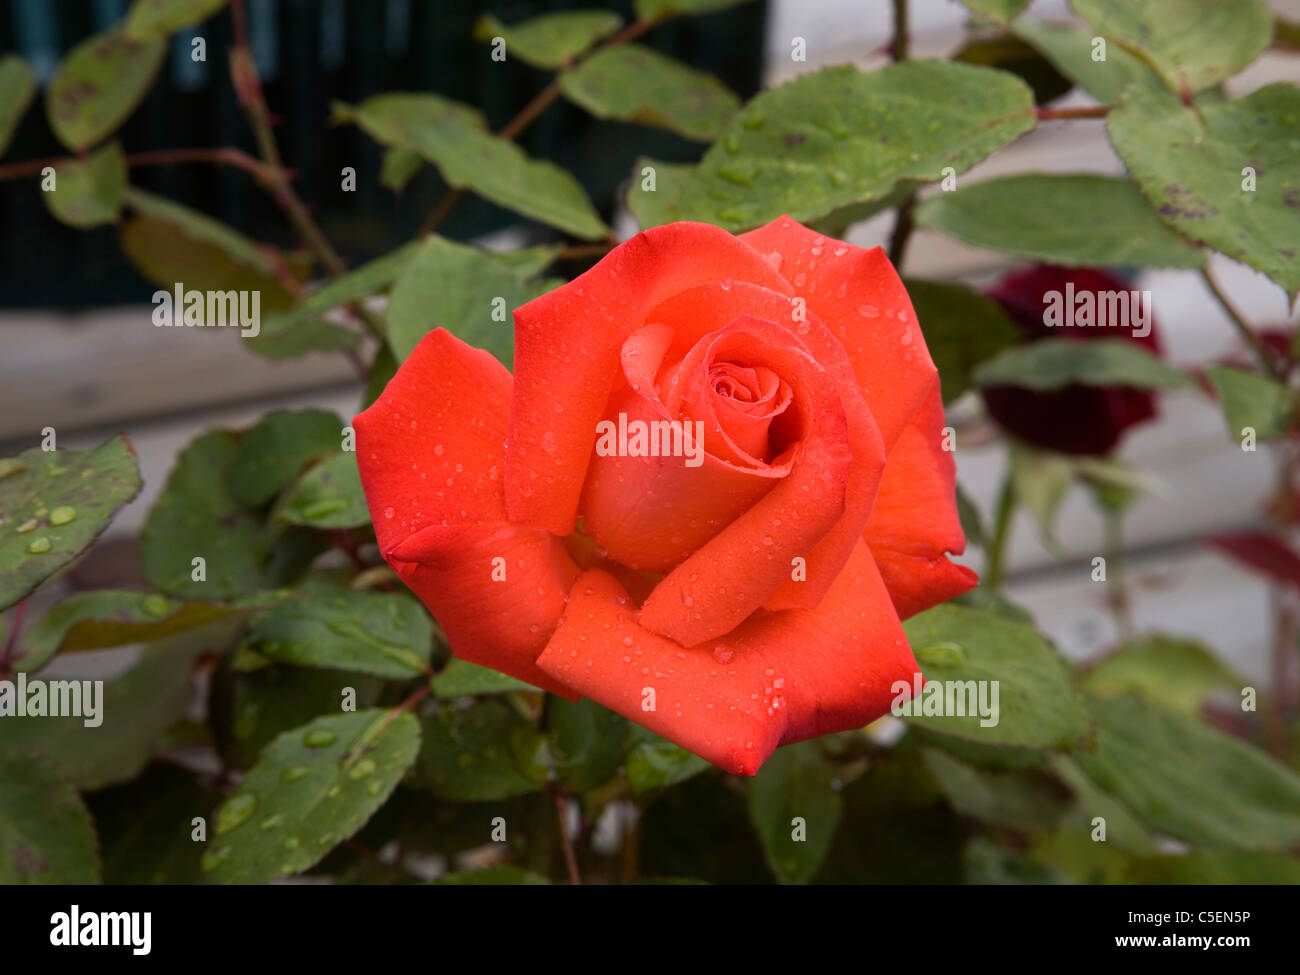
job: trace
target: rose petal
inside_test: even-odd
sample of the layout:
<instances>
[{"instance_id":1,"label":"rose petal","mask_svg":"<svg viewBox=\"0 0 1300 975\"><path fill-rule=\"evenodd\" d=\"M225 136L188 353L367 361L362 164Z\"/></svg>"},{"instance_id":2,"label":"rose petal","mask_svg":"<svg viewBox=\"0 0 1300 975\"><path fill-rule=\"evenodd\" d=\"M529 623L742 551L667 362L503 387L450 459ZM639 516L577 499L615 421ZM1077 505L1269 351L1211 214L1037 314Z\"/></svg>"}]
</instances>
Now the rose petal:
<instances>
[{"instance_id":1,"label":"rose petal","mask_svg":"<svg viewBox=\"0 0 1300 975\"><path fill-rule=\"evenodd\" d=\"M712 645L688 649L645 629L634 620L634 607L619 584L607 573L592 570L576 582L564 617L537 664L565 684L732 773L753 775L776 747L818 735L864 726L890 709L896 681L910 686L918 668L867 547L860 543L818 610L758 614L733 634Z\"/></svg>"},{"instance_id":2,"label":"rose petal","mask_svg":"<svg viewBox=\"0 0 1300 975\"><path fill-rule=\"evenodd\" d=\"M961 554L966 544L955 501L955 464L953 453L942 448L944 415L938 384L889 454L879 492L864 538L870 547L901 618L906 618L972 589L979 580L971 569L951 562L944 553Z\"/></svg>"},{"instance_id":3,"label":"rose petal","mask_svg":"<svg viewBox=\"0 0 1300 975\"><path fill-rule=\"evenodd\" d=\"M457 656L489 666L561 694L571 694L533 665L563 611L564 596L578 570L558 539L542 531L506 524L503 487L504 443L511 383L509 372L487 352L470 347L440 328L425 337L404 363L376 402L355 418L358 464L381 553L441 623ZM494 558L504 559L505 581L493 581Z\"/></svg>"},{"instance_id":4,"label":"rose petal","mask_svg":"<svg viewBox=\"0 0 1300 975\"><path fill-rule=\"evenodd\" d=\"M923 401L937 375L906 290L882 248L865 249L819 235L785 215L760 228L740 236L763 254L778 255L780 272L793 285L795 294L806 298L808 309L817 314L841 342L889 451Z\"/></svg>"},{"instance_id":5,"label":"rose petal","mask_svg":"<svg viewBox=\"0 0 1300 975\"><path fill-rule=\"evenodd\" d=\"M706 281L725 279L747 280L778 291L789 291L789 285L761 256L741 240L712 225L680 222L645 231L614 249L594 267L568 284L516 309L515 389L510 408L509 435L510 449L505 470L506 498L511 519L564 535L572 531L598 422L620 377L619 354L627 337L647 322L647 312L672 295Z\"/></svg>"}]
</instances>

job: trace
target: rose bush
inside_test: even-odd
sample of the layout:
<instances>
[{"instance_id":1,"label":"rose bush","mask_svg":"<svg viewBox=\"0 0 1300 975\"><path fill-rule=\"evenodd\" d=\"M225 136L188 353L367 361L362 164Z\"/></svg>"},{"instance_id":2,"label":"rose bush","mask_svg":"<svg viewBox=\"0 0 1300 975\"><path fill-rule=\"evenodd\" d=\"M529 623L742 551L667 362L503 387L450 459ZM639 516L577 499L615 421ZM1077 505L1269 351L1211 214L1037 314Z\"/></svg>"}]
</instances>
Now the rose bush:
<instances>
[{"instance_id":1,"label":"rose bush","mask_svg":"<svg viewBox=\"0 0 1300 975\"><path fill-rule=\"evenodd\" d=\"M442 624L455 654L565 696L591 698L732 772L753 774L778 745L863 725L889 710L895 680L910 683L917 668L899 620L972 588L976 575L947 559L965 544L954 502L954 459L941 443L943 416L938 379L906 291L882 250L852 247L783 218L739 237L707 224L679 222L640 233L575 280L517 309L515 371L440 329L428 334L373 405L355 419L360 471L382 554ZM698 466L664 456L610 456L594 451L599 423L624 421L701 423L704 458Z\"/></svg>"}]
</instances>

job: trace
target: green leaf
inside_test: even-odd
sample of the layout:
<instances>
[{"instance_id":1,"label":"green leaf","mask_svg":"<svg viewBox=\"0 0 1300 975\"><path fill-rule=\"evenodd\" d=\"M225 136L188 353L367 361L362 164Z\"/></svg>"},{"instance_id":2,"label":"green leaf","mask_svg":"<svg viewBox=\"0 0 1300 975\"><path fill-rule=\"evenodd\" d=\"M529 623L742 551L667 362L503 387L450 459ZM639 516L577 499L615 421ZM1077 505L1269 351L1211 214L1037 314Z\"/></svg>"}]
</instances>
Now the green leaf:
<instances>
[{"instance_id":1,"label":"green leaf","mask_svg":"<svg viewBox=\"0 0 1300 975\"><path fill-rule=\"evenodd\" d=\"M404 148L390 148L385 151L381 165L380 184L398 193L402 192L413 177L425 164L423 157L413 150Z\"/></svg>"},{"instance_id":2,"label":"green leaf","mask_svg":"<svg viewBox=\"0 0 1300 975\"><path fill-rule=\"evenodd\" d=\"M517 145L488 133L481 115L466 106L433 96L400 93L375 96L355 108L337 106L336 118L354 121L382 144L415 150L437 167L445 182L453 188L470 190L499 205L583 239L595 240L609 233L581 185L568 172L551 163L530 159Z\"/></svg>"},{"instance_id":3,"label":"green leaf","mask_svg":"<svg viewBox=\"0 0 1300 975\"><path fill-rule=\"evenodd\" d=\"M658 226L681 219L677 202L687 182L696 169L695 164L662 162L640 156L627 192L626 203L642 229Z\"/></svg>"},{"instance_id":4,"label":"green leaf","mask_svg":"<svg viewBox=\"0 0 1300 975\"><path fill-rule=\"evenodd\" d=\"M315 352L330 353L356 348L361 344L362 336L359 332L327 320L318 318L299 321L281 327L271 334L267 332L264 324L259 335L247 337L249 350L262 357L274 361L288 359Z\"/></svg>"},{"instance_id":5,"label":"green leaf","mask_svg":"<svg viewBox=\"0 0 1300 975\"><path fill-rule=\"evenodd\" d=\"M938 181L948 166L960 173L1035 126L1032 92L1019 78L998 70L936 61L908 61L867 73L846 65L813 72L758 95L735 115L718 141L708 151L679 197L682 216L712 222L734 230L758 225L783 214L807 222L842 206L884 198L901 180Z\"/></svg>"},{"instance_id":6,"label":"green leaf","mask_svg":"<svg viewBox=\"0 0 1300 975\"><path fill-rule=\"evenodd\" d=\"M238 262L265 274L273 274L273 265L259 244L226 224L198 211L163 197L135 188L130 188L126 194L126 201L132 209L142 216L153 218L175 226L175 231L201 243L213 245Z\"/></svg>"},{"instance_id":7,"label":"green leaf","mask_svg":"<svg viewBox=\"0 0 1300 975\"><path fill-rule=\"evenodd\" d=\"M146 579L161 592L180 597L203 600L222 600L284 585L296 578L320 549L318 540L302 534L296 527L266 525L260 514L239 505L227 484L238 452L238 440L232 432L217 430L204 435L187 446L179 456L163 490L147 517L141 536L141 560ZM195 558L203 558L204 579L196 579Z\"/></svg>"},{"instance_id":8,"label":"green leaf","mask_svg":"<svg viewBox=\"0 0 1300 975\"><path fill-rule=\"evenodd\" d=\"M545 739L535 728L504 703L486 698L466 710L446 705L421 718L423 743L409 783L446 799L456 801L498 800L539 790L543 787L547 776Z\"/></svg>"},{"instance_id":9,"label":"green leaf","mask_svg":"<svg viewBox=\"0 0 1300 975\"><path fill-rule=\"evenodd\" d=\"M306 726L285 732L267 746L236 792L221 806L202 866L210 883L263 883L313 867L332 847L355 834L387 799L420 749L420 723L409 713L370 709L318 718Z\"/></svg>"},{"instance_id":10,"label":"green leaf","mask_svg":"<svg viewBox=\"0 0 1300 975\"><path fill-rule=\"evenodd\" d=\"M89 790L134 778L147 763L163 733L183 714L194 693L189 680L190 662L205 643L181 643L183 636L147 647L131 670L105 683L97 714L93 716L82 684L82 715L4 717L0 746L0 760L23 756L39 761L52 777ZM100 720L99 725L86 725L87 721Z\"/></svg>"},{"instance_id":11,"label":"green leaf","mask_svg":"<svg viewBox=\"0 0 1300 975\"><path fill-rule=\"evenodd\" d=\"M272 336L312 320L333 309L380 293L388 289L420 250L420 241L412 241L332 280L310 294L291 310L270 317L263 323L262 337Z\"/></svg>"},{"instance_id":12,"label":"green leaf","mask_svg":"<svg viewBox=\"0 0 1300 975\"><path fill-rule=\"evenodd\" d=\"M709 762L675 744L637 725L632 725L627 738L626 772L634 794L640 795L681 782L709 768Z\"/></svg>"},{"instance_id":13,"label":"green leaf","mask_svg":"<svg viewBox=\"0 0 1300 975\"><path fill-rule=\"evenodd\" d=\"M1213 366L1206 371L1219 395L1230 434L1233 438L1243 437L1248 426L1261 439L1286 435L1294 419L1295 409L1289 388L1270 377L1240 369L1224 366Z\"/></svg>"},{"instance_id":14,"label":"green leaf","mask_svg":"<svg viewBox=\"0 0 1300 975\"><path fill-rule=\"evenodd\" d=\"M0 884L98 884L101 872L94 827L84 803L75 788L49 779L46 770L35 761L18 759L0 762L0 832Z\"/></svg>"},{"instance_id":15,"label":"green leaf","mask_svg":"<svg viewBox=\"0 0 1300 975\"><path fill-rule=\"evenodd\" d=\"M248 629L247 644L265 657L292 665L343 669L397 679L417 677L426 672L433 644L432 625L420 604L408 595L357 591L342 587L331 587L291 597L252 618Z\"/></svg>"},{"instance_id":16,"label":"green leaf","mask_svg":"<svg viewBox=\"0 0 1300 975\"><path fill-rule=\"evenodd\" d=\"M561 74L559 84L565 96L598 118L639 123L668 130L698 141L712 141L740 105L738 97L713 75L693 68L641 45L627 44L597 52L574 69Z\"/></svg>"},{"instance_id":17,"label":"green leaf","mask_svg":"<svg viewBox=\"0 0 1300 975\"><path fill-rule=\"evenodd\" d=\"M189 27L206 19L225 6L226 0L136 0L126 18L126 31L133 37L143 40L155 37L164 37L183 28Z\"/></svg>"},{"instance_id":18,"label":"green leaf","mask_svg":"<svg viewBox=\"0 0 1300 975\"><path fill-rule=\"evenodd\" d=\"M474 38L482 43L499 36L505 40L507 57L513 56L535 67L543 69L559 69L597 43L615 33L623 23L621 17L612 11L580 10L543 15L507 26L491 14L483 15L475 25Z\"/></svg>"},{"instance_id":19,"label":"green leaf","mask_svg":"<svg viewBox=\"0 0 1300 975\"><path fill-rule=\"evenodd\" d=\"M22 639L23 653L16 662L15 670L34 671L56 653L83 651L153 641L234 615L250 611L255 606L177 601L155 593L120 590L100 590L72 595L52 608L37 622L24 631Z\"/></svg>"},{"instance_id":20,"label":"green leaf","mask_svg":"<svg viewBox=\"0 0 1300 975\"><path fill-rule=\"evenodd\" d=\"M1295 163L1300 142L1300 90L1290 83L1276 83L1233 101L1201 100L1187 108L1173 95L1131 90L1106 121L1111 141L1157 214L1174 229L1268 275L1293 294L1300 290L1300 174ZM1244 190L1247 167L1255 173L1255 191Z\"/></svg>"},{"instance_id":21,"label":"green leaf","mask_svg":"<svg viewBox=\"0 0 1300 975\"><path fill-rule=\"evenodd\" d=\"M973 379L981 387L1009 385L1043 391L1054 391L1073 384L1097 386L1120 386L1144 389L1177 388L1188 386L1191 381L1185 374L1134 343L1121 339L1101 339L1086 341L1062 339L1043 339L1003 351L974 370Z\"/></svg>"},{"instance_id":22,"label":"green leaf","mask_svg":"<svg viewBox=\"0 0 1300 975\"><path fill-rule=\"evenodd\" d=\"M1118 882L1128 884L1178 886L1208 884L1223 886L1249 885L1294 886L1300 884L1300 862L1292 857L1269 853L1229 850L1195 850L1183 855L1171 855L1142 858L1130 862Z\"/></svg>"},{"instance_id":23,"label":"green leaf","mask_svg":"<svg viewBox=\"0 0 1300 975\"><path fill-rule=\"evenodd\" d=\"M922 202L916 212L916 225L942 232L975 247L1068 266L1119 265L1194 268L1204 265L1204 253L1167 226L1147 207L1136 185L1128 179L1088 175L1025 174L977 183L963 189L938 194Z\"/></svg>"},{"instance_id":24,"label":"green leaf","mask_svg":"<svg viewBox=\"0 0 1300 975\"><path fill-rule=\"evenodd\" d=\"M1199 91L1225 81L1254 60L1269 44L1272 32L1270 12L1263 0L1241 0L1227 5L1219 0L1150 0L1137 4L1124 0L1071 0L1074 10L1100 32L1113 38L1151 65L1173 91Z\"/></svg>"},{"instance_id":25,"label":"green leaf","mask_svg":"<svg viewBox=\"0 0 1300 975\"><path fill-rule=\"evenodd\" d=\"M988 611L944 604L906 620L904 628L927 682L934 682L935 692L923 690L919 702L911 705L919 711L906 719L935 732L990 745L1072 749L1089 735L1090 724L1087 710L1071 682L1069 672L1055 650L1031 625L1015 622ZM977 707L971 706L971 681L999 682L995 724L984 727ZM943 710L948 711L949 691L955 705L964 705L965 715L924 713L936 694L945 697ZM985 701L992 712L992 683L988 683Z\"/></svg>"},{"instance_id":26,"label":"green leaf","mask_svg":"<svg viewBox=\"0 0 1300 975\"><path fill-rule=\"evenodd\" d=\"M443 698L452 698L522 691L539 691L536 687L521 680L488 668L464 660L452 659L447 665L431 682L434 693Z\"/></svg>"},{"instance_id":27,"label":"green leaf","mask_svg":"<svg viewBox=\"0 0 1300 975\"><path fill-rule=\"evenodd\" d=\"M341 447L343 422L335 412L306 408L296 411L276 411L268 414L241 436L227 475L227 482L236 501L244 507L257 507L263 505L289 484L310 461L335 453Z\"/></svg>"},{"instance_id":28,"label":"green leaf","mask_svg":"<svg viewBox=\"0 0 1300 975\"><path fill-rule=\"evenodd\" d=\"M79 153L96 144L119 127L134 110L154 80L166 52L166 42L160 38L137 40L120 31L115 30L90 37L73 48L62 61L46 92L46 111L52 130L65 146Z\"/></svg>"},{"instance_id":29,"label":"green leaf","mask_svg":"<svg viewBox=\"0 0 1300 975\"><path fill-rule=\"evenodd\" d=\"M993 771L976 767L935 748L923 748L923 760L956 811L963 815L994 826L1017 830L1044 830L1053 828L1066 812L1069 804L1068 794L1045 775L1031 771Z\"/></svg>"},{"instance_id":30,"label":"green leaf","mask_svg":"<svg viewBox=\"0 0 1300 975\"><path fill-rule=\"evenodd\" d=\"M662 20L675 16L694 16L712 13L740 5L748 0L635 0L634 8L637 18L641 20Z\"/></svg>"},{"instance_id":31,"label":"green leaf","mask_svg":"<svg viewBox=\"0 0 1300 975\"><path fill-rule=\"evenodd\" d=\"M1075 472L1075 466L1072 458L1013 441L1010 446L1010 474L1016 498L1034 517L1046 547L1060 555L1064 551L1056 537L1055 526L1057 514L1073 483Z\"/></svg>"},{"instance_id":32,"label":"green leaf","mask_svg":"<svg viewBox=\"0 0 1300 975\"><path fill-rule=\"evenodd\" d=\"M438 885L549 885L550 881L542 875L516 867L505 865L499 865L445 875L432 882Z\"/></svg>"},{"instance_id":33,"label":"green leaf","mask_svg":"<svg viewBox=\"0 0 1300 975\"><path fill-rule=\"evenodd\" d=\"M355 453L343 452L327 458L309 469L287 492L275 515L276 520L323 530L361 527L372 523L361 483Z\"/></svg>"},{"instance_id":34,"label":"green leaf","mask_svg":"<svg viewBox=\"0 0 1300 975\"><path fill-rule=\"evenodd\" d=\"M572 702L556 696L548 702L547 728L550 751L559 780L571 789L581 792L597 787L610 779L622 764L628 723L623 717L588 699Z\"/></svg>"},{"instance_id":35,"label":"green leaf","mask_svg":"<svg viewBox=\"0 0 1300 975\"><path fill-rule=\"evenodd\" d=\"M1192 718L1149 706L1136 697L1089 698L1089 707L1098 725L1097 751L1076 753L1076 761L1091 779L1126 803L1148 826L1190 843L1212 847L1283 851L1300 843L1300 776L1244 742L1229 737Z\"/></svg>"},{"instance_id":36,"label":"green leaf","mask_svg":"<svg viewBox=\"0 0 1300 975\"><path fill-rule=\"evenodd\" d=\"M1030 0L962 0L963 4L972 10L1001 24L1005 25L1018 16L1029 4Z\"/></svg>"},{"instance_id":37,"label":"green leaf","mask_svg":"<svg viewBox=\"0 0 1300 975\"><path fill-rule=\"evenodd\" d=\"M139 492L141 481L134 452L128 442L119 435L88 451L47 451L35 447L0 463L0 608L15 604L70 563L95 541L117 512Z\"/></svg>"},{"instance_id":38,"label":"green leaf","mask_svg":"<svg viewBox=\"0 0 1300 975\"><path fill-rule=\"evenodd\" d=\"M1076 805L1074 829L1090 838L1094 820L1099 817L1105 821L1106 841L1127 852L1141 854L1156 853L1157 846L1154 839L1133 811L1118 798L1098 786L1068 755L1055 755L1052 759L1052 771L1074 793Z\"/></svg>"},{"instance_id":39,"label":"green leaf","mask_svg":"<svg viewBox=\"0 0 1300 975\"><path fill-rule=\"evenodd\" d=\"M941 377L943 402L950 403L971 388L971 373L974 367L1019 341L1020 332L996 303L964 285L908 279L905 284L928 348Z\"/></svg>"},{"instance_id":40,"label":"green leaf","mask_svg":"<svg viewBox=\"0 0 1300 975\"><path fill-rule=\"evenodd\" d=\"M0 55L0 156L5 152L21 119L34 98L37 86L35 75L25 61L16 54Z\"/></svg>"},{"instance_id":41,"label":"green leaf","mask_svg":"<svg viewBox=\"0 0 1300 975\"><path fill-rule=\"evenodd\" d=\"M982 516L975 502L963 488L960 483L957 482L955 494L959 517L963 532L970 543L985 549L989 542L989 536L983 522Z\"/></svg>"},{"instance_id":42,"label":"green leaf","mask_svg":"<svg viewBox=\"0 0 1300 975\"><path fill-rule=\"evenodd\" d=\"M772 871L783 884L806 884L815 876L829 850L842 814L842 799L832 786L833 772L813 740L778 748L746 786L750 817Z\"/></svg>"},{"instance_id":43,"label":"green leaf","mask_svg":"<svg viewBox=\"0 0 1300 975\"><path fill-rule=\"evenodd\" d=\"M398 361L404 361L429 331L441 326L468 344L485 348L509 367L513 358L513 310L550 289L551 283L527 281L533 269L529 264L515 265L496 254L460 244L435 235L428 238L394 285L387 310L389 343Z\"/></svg>"},{"instance_id":44,"label":"green leaf","mask_svg":"<svg viewBox=\"0 0 1300 975\"><path fill-rule=\"evenodd\" d=\"M1153 704L1190 717L1198 714L1206 700L1215 692L1228 688L1239 692L1244 680L1226 667L1211 653L1198 642L1170 636L1145 636L1121 647L1087 671L1081 682L1084 689L1098 696L1137 694Z\"/></svg>"},{"instance_id":45,"label":"green leaf","mask_svg":"<svg viewBox=\"0 0 1300 975\"><path fill-rule=\"evenodd\" d=\"M1082 87L1101 103L1112 104L1119 99L1126 87L1134 83L1150 89L1163 89L1163 82L1146 63L1106 38L1105 60L1094 60L1094 38L1098 36L1095 31L1023 17L1012 24L1012 33L1030 43L1043 53L1063 75Z\"/></svg>"}]
</instances>

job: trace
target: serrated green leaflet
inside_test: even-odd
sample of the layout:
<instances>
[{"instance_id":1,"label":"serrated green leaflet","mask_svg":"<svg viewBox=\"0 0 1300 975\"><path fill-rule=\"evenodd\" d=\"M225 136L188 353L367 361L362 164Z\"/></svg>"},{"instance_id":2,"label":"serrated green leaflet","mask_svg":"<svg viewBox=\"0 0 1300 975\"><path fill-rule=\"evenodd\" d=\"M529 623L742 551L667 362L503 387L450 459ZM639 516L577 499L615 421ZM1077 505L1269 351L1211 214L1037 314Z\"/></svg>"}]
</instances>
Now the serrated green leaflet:
<instances>
[{"instance_id":1,"label":"serrated green leaflet","mask_svg":"<svg viewBox=\"0 0 1300 975\"><path fill-rule=\"evenodd\" d=\"M993 826L1021 830L1050 829L1065 815L1069 804L1069 794L1047 776L1032 770L988 770L967 763L938 748L923 748L923 761L957 812Z\"/></svg>"},{"instance_id":2,"label":"serrated green leaflet","mask_svg":"<svg viewBox=\"0 0 1300 975\"><path fill-rule=\"evenodd\" d=\"M661 162L643 157L638 160L627 192L626 201L642 230L661 225L680 219L677 201L683 189L696 168L694 164Z\"/></svg>"},{"instance_id":3,"label":"serrated green leaflet","mask_svg":"<svg viewBox=\"0 0 1300 975\"><path fill-rule=\"evenodd\" d=\"M16 603L79 556L102 533L118 510L135 496L142 485L134 453L124 438L116 437L91 450L79 452L32 449L6 461L0 481L0 609Z\"/></svg>"},{"instance_id":4,"label":"serrated green leaflet","mask_svg":"<svg viewBox=\"0 0 1300 975\"><path fill-rule=\"evenodd\" d=\"M937 230L976 247L1067 266L1121 264L1162 267L1195 268L1204 264L1204 253L1165 224L1146 205L1137 187L1131 180L1089 175L1026 174L981 182L956 191L936 194L923 202L916 211L917 226Z\"/></svg>"},{"instance_id":5,"label":"serrated green leaflet","mask_svg":"<svg viewBox=\"0 0 1300 975\"><path fill-rule=\"evenodd\" d=\"M1099 696L1137 694L1154 704L1182 714L1196 716L1213 692L1229 690L1238 693L1244 682L1204 647L1192 640L1154 635L1143 637L1122 646L1087 671L1080 684L1084 689Z\"/></svg>"},{"instance_id":6,"label":"serrated green leaflet","mask_svg":"<svg viewBox=\"0 0 1300 975\"><path fill-rule=\"evenodd\" d=\"M260 883L306 870L342 841L352 836L385 801L418 753L420 745L420 723L410 714L373 709L319 718L304 727L285 732L268 745L235 794L222 805L201 864L209 883Z\"/></svg>"},{"instance_id":7,"label":"serrated green leaflet","mask_svg":"<svg viewBox=\"0 0 1300 975\"><path fill-rule=\"evenodd\" d=\"M324 410L309 409L294 411L276 411L268 414L240 437L227 474L227 482L237 502L248 507L256 507L265 503L295 478L306 464L314 459L335 453L341 447L343 422L335 413Z\"/></svg>"},{"instance_id":8,"label":"serrated green leaflet","mask_svg":"<svg viewBox=\"0 0 1300 975\"><path fill-rule=\"evenodd\" d=\"M1203 98L1187 108L1174 95L1131 90L1107 121L1109 137L1156 213L1174 229L1266 274L1293 295L1300 290L1300 90L1290 83L1271 84L1233 102Z\"/></svg>"},{"instance_id":9,"label":"serrated green leaflet","mask_svg":"<svg viewBox=\"0 0 1300 975\"><path fill-rule=\"evenodd\" d=\"M318 529L355 528L371 524L354 452L343 452L326 458L309 469L287 491L275 514L277 520Z\"/></svg>"},{"instance_id":10,"label":"serrated green leaflet","mask_svg":"<svg viewBox=\"0 0 1300 975\"><path fill-rule=\"evenodd\" d=\"M1024 17L1015 22L1011 31L1041 51L1061 73L1080 86L1100 102L1107 104L1116 102L1130 83L1157 90L1164 88L1161 79L1147 64L1115 43L1097 35L1095 31L1041 21L1031 17Z\"/></svg>"},{"instance_id":11,"label":"serrated green leaflet","mask_svg":"<svg viewBox=\"0 0 1300 975\"><path fill-rule=\"evenodd\" d=\"M747 785L748 811L769 864L778 879L787 884L806 884L816 874L830 847L842 814L842 799L832 787L833 770L821 755L815 742L806 741L777 749Z\"/></svg>"},{"instance_id":12,"label":"serrated green leaflet","mask_svg":"<svg viewBox=\"0 0 1300 975\"><path fill-rule=\"evenodd\" d=\"M679 201L681 217L716 223L733 230L759 225L785 213L802 222L818 218L842 206L882 198L901 180L938 181L949 166L958 174L1035 126L1032 90L1016 76L993 69L933 61L910 61L867 73L852 67L832 67L808 74L758 95L736 114L683 188Z\"/></svg>"}]
</instances>

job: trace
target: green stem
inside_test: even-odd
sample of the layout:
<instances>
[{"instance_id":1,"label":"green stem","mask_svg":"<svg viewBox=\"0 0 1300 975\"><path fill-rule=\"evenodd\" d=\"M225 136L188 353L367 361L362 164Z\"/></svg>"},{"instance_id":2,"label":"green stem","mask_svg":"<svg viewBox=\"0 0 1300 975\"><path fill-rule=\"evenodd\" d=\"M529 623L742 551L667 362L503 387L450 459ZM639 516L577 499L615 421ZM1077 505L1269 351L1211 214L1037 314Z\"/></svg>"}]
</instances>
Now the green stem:
<instances>
[{"instance_id":1,"label":"green stem","mask_svg":"<svg viewBox=\"0 0 1300 975\"><path fill-rule=\"evenodd\" d=\"M1009 471L1003 484L999 498L993 538L987 551L987 562L982 584L994 591L999 588L1003 577L1005 557L1010 537L1016 498L1011 476Z\"/></svg>"}]
</instances>

